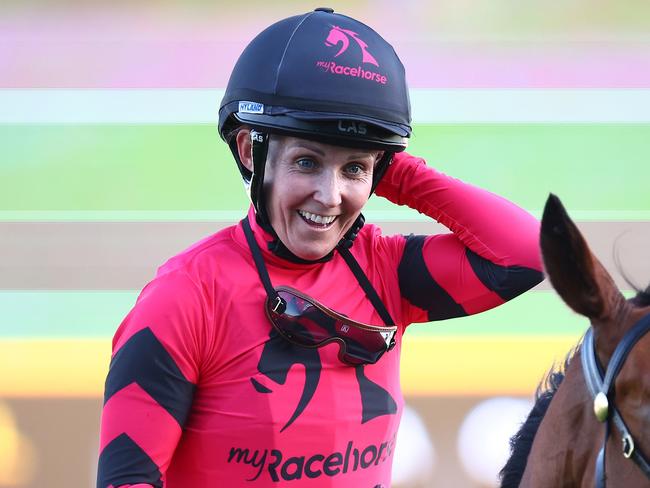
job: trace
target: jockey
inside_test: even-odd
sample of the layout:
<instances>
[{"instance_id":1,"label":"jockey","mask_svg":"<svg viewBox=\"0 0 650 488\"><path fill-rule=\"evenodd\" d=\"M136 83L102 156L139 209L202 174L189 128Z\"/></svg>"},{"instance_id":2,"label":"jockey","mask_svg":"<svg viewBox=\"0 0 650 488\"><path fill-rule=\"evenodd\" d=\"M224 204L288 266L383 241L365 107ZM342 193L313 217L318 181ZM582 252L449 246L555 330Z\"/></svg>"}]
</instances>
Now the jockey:
<instances>
[{"instance_id":1,"label":"jockey","mask_svg":"<svg viewBox=\"0 0 650 488\"><path fill-rule=\"evenodd\" d=\"M357 488L389 488L394 444L404 402L398 381L402 336L411 323L435 321L477 313L502 304L537 284L542 278L538 246L539 224L535 218L505 199L441 173L405 151L411 133L409 96L402 64L391 45L364 23L325 8L275 22L250 42L235 65L219 110L219 132L230 148L252 202L242 221L203 239L161 266L115 334L102 418L98 488L147 487L286 486ZM407 205L451 230L439 235L384 235L377 225L365 224L362 211L372 193L397 205Z\"/></svg>"}]
</instances>

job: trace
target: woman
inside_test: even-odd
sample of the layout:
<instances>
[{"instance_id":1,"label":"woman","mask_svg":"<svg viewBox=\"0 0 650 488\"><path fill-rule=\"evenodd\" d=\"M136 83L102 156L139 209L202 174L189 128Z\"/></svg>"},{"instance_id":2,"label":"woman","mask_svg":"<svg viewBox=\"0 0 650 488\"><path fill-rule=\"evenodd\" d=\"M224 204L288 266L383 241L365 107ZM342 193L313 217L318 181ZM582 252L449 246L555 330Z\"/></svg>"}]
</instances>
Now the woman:
<instances>
[{"instance_id":1,"label":"woman","mask_svg":"<svg viewBox=\"0 0 650 488\"><path fill-rule=\"evenodd\" d=\"M541 281L537 221L518 207L497 196L438 173L404 151L410 132L410 108L403 66L390 45L366 25L325 8L278 22L258 35L243 52L232 73L219 113L219 132L229 144L254 204L243 221L209 237L167 262L147 286L115 335L103 411L98 486L214 487L229 486L389 487L393 446L403 403L399 385L399 359L402 336L409 323L445 319L479 312L497 306ZM361 212L372 191L398 205L406 205L447 226L453 233L433 236L382 236L377 226L365 225Z\"/></svg>"}]
</instances>

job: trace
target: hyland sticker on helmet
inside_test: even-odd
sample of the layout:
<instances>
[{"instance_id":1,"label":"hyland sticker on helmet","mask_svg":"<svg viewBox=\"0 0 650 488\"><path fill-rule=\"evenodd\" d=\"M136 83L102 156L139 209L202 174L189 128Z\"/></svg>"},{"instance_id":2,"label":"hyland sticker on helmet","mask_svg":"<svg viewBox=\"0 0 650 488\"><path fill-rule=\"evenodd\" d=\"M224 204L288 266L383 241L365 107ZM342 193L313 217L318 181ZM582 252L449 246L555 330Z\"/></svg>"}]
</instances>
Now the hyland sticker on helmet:
<instances>
[{"instance_id":1,"label":"hyland sticker on helmet","mask_svg":"<svg viewBox=\"0 0 650 488\"><path fill-rule=\"evenodd\" d=\"M239 103L238 112L242 113L259 114L264 114L264 104L258 102L246 101L240 101Z\"/></svg>"}]
</instances>

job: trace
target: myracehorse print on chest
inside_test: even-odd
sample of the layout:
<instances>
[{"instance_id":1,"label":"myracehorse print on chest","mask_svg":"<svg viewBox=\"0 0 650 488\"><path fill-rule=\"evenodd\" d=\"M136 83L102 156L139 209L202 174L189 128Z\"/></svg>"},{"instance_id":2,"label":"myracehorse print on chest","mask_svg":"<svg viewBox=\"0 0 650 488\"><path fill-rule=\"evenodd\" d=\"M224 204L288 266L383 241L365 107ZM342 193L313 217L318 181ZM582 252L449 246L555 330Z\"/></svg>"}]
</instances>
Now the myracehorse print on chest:
<instances>
[{"instance_id":1,"label":"myracehorse print on chest","mask_svg":"<svg viewBox=\"0 0 650 488\"><path fill-rule=\"evenodd\" d=\"M557 197L551 195L546 204L542 221L541 238L542 253L548 277L558 294L573 310L589 319L590 326L582 341L568 356L563 367L550 373L545 384L538 389L536 404L521 429L511 440L512 455L502 472L502 487L646 487L650 486L650 363L650 317L650 285L630 299L626 299L616 286L613 279L590 250L585 240Z\"/></svg>"}]
</instances>

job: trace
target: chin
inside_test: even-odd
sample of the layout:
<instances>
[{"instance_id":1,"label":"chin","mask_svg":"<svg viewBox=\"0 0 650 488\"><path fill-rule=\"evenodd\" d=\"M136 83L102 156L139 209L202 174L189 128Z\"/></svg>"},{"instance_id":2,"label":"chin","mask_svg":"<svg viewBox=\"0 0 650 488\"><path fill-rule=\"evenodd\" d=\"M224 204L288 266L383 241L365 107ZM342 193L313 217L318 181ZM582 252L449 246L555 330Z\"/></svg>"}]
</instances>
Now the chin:
<instances>
[{"instance_id":1,"label":"chin","mask_svg":"<svg viewBox=\"0 0 650 488\"><path fill-rule=\"evenodd\" d=\"M300 258L305 260L312 261L318 260L322 258L331 252L336 246L326 247L322 246L318 246L318 248L305 248L303 245L299 248L294 248L293 246L288 249L295 255Z\"/></svg>"},{"instance_id":2,"label":"chin","mask_svg":"<svg viewBox=\"0 0 650 488\"><path fill-rule=\"evenodd\" d=\"M298 252L291 250L292 253L298 257L305 260L310 261L314 261L318 260L322 258L331 252L331 249L325 252Z\"/></svg>"}]
</instances>

